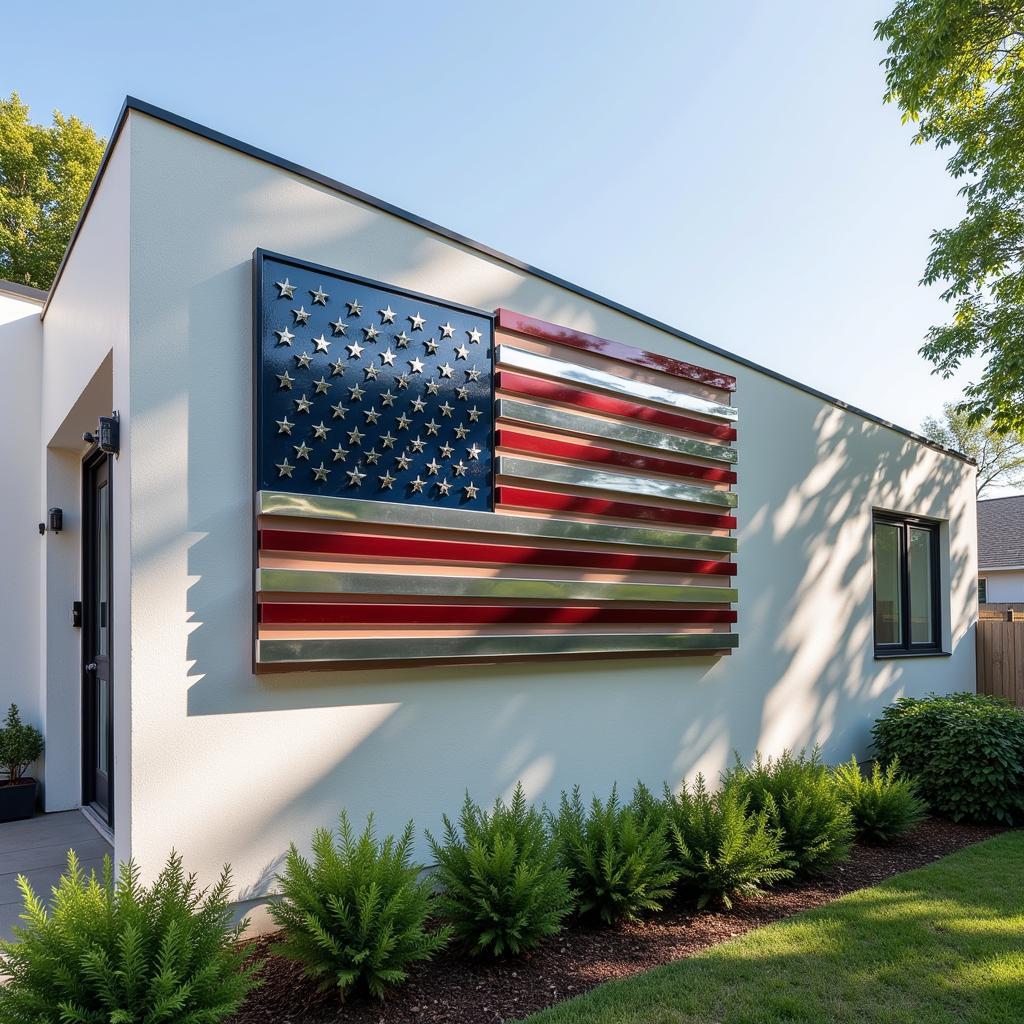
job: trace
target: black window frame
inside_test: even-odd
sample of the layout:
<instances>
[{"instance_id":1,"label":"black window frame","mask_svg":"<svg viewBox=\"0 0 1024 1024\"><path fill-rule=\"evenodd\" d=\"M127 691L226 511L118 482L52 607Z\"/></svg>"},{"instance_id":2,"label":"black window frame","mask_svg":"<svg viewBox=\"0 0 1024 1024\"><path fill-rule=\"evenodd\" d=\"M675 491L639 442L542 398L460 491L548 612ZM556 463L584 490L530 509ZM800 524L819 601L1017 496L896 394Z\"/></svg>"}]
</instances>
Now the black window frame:
<instances>
[{"instance_id":1,"label":"black window frame","mask_svg":"<svg viewBox=\"0 0 1024 1024\"><path fill-rule=\"evenodd\" d=\"M979 606L988 603L987 592L987 577L979 576L978 581L978 594Z\"/></svg>"},{"instance_id":2,"label":"black window frame","mask_svg":"<svg viewBox=\"0 0 1024 1024\"><path fill-rule=\"evenodd\" d=\"M940 559L940 523L927 518L875 510L872 517L872 621L875 658L926 656L946 653L943 649L943 635ZM878 524L898 527L900 531L900 641L896 643L879 643L877 637L877 593L875 535ZM911 528L929 532L929 544L932 622L934 623L933 640L926 643L915 643L911 641L912 610L910 604L909 548Z\"/></svg>"}]
</instances>

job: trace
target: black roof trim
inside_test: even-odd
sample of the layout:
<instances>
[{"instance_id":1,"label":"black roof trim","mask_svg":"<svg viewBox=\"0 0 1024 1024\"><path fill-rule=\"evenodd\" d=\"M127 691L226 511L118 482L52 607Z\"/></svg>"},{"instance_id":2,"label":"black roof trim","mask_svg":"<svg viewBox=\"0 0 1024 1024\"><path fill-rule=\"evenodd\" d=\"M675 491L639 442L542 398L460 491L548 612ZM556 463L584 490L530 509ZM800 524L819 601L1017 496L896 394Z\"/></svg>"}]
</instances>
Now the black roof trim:
<instances>
[{"instance_id":1,"label":"black roof trim","mask_svg":"<svg viewBox=\"0 0 1024 1024\"><path fill-rule=\"evenodd\" d=\"M36 302L45 303L48 295L47 291L3 279L0 279L0 293L5 293Z\"/></svg>"},{"instance_id":2,"label":"black roof trim","mask_svg":"<svg viewBox=\"0 0 1024 1024\"><path fill-rule=\"evenodd\" d=\"M439 235L494 260L530 274L724 358L813 396L834 406L901 434L937 451L972 465L976 464L972 459L925 437L762 365L706 341L618 302L527 263L314 170L251 145L167 110L128 95L125 100L83 208L41 314L44 317L102 177L111 154L129 113L138 112L309 180Z\"/></svg>"}]
</instances>

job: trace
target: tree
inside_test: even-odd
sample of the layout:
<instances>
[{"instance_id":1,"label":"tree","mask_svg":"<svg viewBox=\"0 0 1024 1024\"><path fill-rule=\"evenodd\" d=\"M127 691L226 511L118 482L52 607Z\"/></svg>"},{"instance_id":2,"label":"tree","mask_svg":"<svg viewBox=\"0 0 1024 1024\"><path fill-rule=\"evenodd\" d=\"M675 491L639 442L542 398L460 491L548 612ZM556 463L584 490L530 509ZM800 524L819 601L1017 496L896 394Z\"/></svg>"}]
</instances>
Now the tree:
<instances>
[{"instance_id":1,"label":"tree","mask_svg":"<svg viewBox=\"0 0 1024 1024\"><path fill-rule=\"evenodd\" d=\"M105 141L80 120L54 111L51 127L29 123L29 108L14 91L8 99L0 99L0 277L46 290L50 286L65 251L102 157Z\"/></svg>"},{"instance_id":2,"label":"tree","mask_svg":"<svg viewBox=\"0 0 1024 1024\"><path fill-rule=\"evenodd\" d=\"M980 498L989 486L1004 486L1019 487L1024 485L1024 431L997 432L990 419L978 421L966 410L954 403L945 403L942 418L928 417L922 422L922 431L929 439L967 455L977 462L976 495Z\"/></svg>"},{"instance_id":3,"label":"tree","mask_svg":"<svg viewBox=\"0 0 1024 1024\"><path fill-rule=\"evenodd\" d=\"M966 204L966 214L957 226L934 231L922 284L942 283L942 298L954 307L951 322L930 328L921 352L943 377L949 377L968 356L981 355L988 359L980 380L966 387L964 407L978 420L989 418L997 431L1024 428L1024 5L1016 0L989 3L978 0L898 0L889 17L875 24L876 38L887 43L885 101L896 103L917 128L913 141L953 150L946 167L954 178L966 181L960 190Z\"/></svg>"}]
</instances>

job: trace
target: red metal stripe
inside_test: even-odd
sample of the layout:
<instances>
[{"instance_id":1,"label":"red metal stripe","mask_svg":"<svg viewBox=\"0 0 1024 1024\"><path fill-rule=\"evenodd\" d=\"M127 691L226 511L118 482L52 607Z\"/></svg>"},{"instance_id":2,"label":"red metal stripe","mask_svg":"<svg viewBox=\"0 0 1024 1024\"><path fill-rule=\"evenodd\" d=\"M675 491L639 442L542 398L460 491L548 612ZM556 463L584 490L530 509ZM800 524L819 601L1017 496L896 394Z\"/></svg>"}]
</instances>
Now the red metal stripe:
<instances>
[{"instance_id":1,"label":"red metal stripe","mask_svg":"<svg viewBox=\"0 0 1024 1024\"><path fill-rule=\"evenodd\" d=\"M675 376L692 380L724 390L733 391L737 388L735 377L672 358L578 331L505 309L499 308L497 312L499 327L547 341L599 354L618 361L653 369Z\"/></svg>"},{"instance_id":2,"label":"red metal stripe","mask_svg":"<svg viewBox=\"0 0 1024 1024\"><path fill-rule=\"evenodd\" d=\"M565 625L615 623L650 624L686 624L733 623L737 621L737 611L729 609L629 609L588 606L505 606L497 605L379 604L291 602L264 602L259 605L260 621L267 624L350 625L430 625L525 624Z\"/></svg>"},{"instance_id":3,"label":"red metal stripe","mask_svg":"<svg viewBox=\"0 0 1024 1024\"><path fill-rule=\"evenodd\" d=\"M734 427L669 412L589 391L507 370L500 370L496 376L497 387L513 393L560 402L577 407L646 423L651 423L700 434L720 440L729 441L735 440L737 435Z\"/></svg>"},{"instance_id":4,"label":"red metal stripe","mask_svg":"<svg viewBox=\"0 0 1024 1024\"><path fill-rule=\"evenodd\" d=\"M736 527L737 521L734 516L668 508L503 485L497 488L497 504L505 506L585 515L610 516L648 522L694 525L731 529Z\"/></svg>"},{"instance_id":5,"label":"red metal stripe","mask_svg":"<svg viewBox=\"0 0 1024 1024\"><path fill-rule=\"evenodd\" d=\"M527 546L339 533L328 533L266 529L259 531L260 550L280 552L296 552L334 556L362 556L422 560L433 562L482 562L513 565L545 565L617 570L636 570L690 574L731 576L736 574L736 564L726 561L632 554L628 553L561 549Z\"/></svg>"},{"instance_id":6,"label":"red metal stripe","mask_svg":"<svg viewBox=\"0 0 1024 1024\"><path fill-rule=\"evenodd\" d=\"M499 428L496 432L498 445L521 452L551 456L555 458L655 472L682 477L729 483L735 483L737 479L736 473L726 469L683 462L611 449L595 445L586 445L563 440L529 434L506 428Z\"/></svg>"}]
</instances>

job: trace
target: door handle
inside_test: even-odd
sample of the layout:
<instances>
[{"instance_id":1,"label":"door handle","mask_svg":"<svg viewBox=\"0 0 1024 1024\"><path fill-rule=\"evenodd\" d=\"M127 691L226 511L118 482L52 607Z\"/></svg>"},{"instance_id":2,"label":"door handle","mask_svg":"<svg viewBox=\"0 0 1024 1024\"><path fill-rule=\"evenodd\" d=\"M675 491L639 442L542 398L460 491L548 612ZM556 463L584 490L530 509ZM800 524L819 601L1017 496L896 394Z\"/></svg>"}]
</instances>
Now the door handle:
<instances>
[{"instance_id":1,"label":"door handle","mask_svg":"<svg viewBox=\"0 0 1024 1024\"><path fill-rule=\"evenodd\" d=\"M94 672L98 669L98 665L95 661L87 663L84 667L85 671L90 672Z\"/></svg>"}]
</instances>

